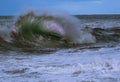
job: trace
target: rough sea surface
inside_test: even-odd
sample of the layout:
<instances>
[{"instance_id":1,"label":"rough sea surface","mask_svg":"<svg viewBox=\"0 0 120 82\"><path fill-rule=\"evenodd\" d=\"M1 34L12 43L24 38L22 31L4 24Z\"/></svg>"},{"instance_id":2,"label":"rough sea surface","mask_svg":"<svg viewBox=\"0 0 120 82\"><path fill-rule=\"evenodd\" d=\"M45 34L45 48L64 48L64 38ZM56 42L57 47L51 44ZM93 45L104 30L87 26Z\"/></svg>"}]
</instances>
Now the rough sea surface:
<instances>
[{"instance_id":1,"label":"rough sea surface","mask_svg":"<svg viewBox=\"0 0 120 82\"><path fill-rule=\"evenodd\" d=\"M120 82L120 46L119 42L120 38L120 16L118 15L110 15L98 16L94 15L92 16L79 16L81 23L82 27L92 28L93 32L93 34L96 38L98 42L91 44L85 44L73 47L52 48L28 47L19 47L10 43L11 39L9 34L10 30L10 28L14 28L13 21L15 20L12 18L6 17L1 17L0 22L0 35L2 38L0 38L0 82ZM5 41L2 39L4 37ZM8 43L4 42L7 41Z\"/></svg>"}]
</instances>

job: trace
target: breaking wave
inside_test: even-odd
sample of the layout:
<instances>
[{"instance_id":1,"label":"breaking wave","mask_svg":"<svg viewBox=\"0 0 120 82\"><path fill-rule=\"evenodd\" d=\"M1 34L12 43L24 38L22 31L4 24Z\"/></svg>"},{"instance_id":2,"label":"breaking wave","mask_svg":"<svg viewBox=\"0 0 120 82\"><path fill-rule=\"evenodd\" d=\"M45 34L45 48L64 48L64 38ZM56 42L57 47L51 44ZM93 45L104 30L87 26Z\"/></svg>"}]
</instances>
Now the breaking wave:
<instances>
[{"instance_id":1,"label":"breaking wave","mask_svg":"<svg viewBox=\"0 0 120 82\"><path fill-rule=\"evenodd\" d=\"M19 47L32 47L32 46L44 48L49 47L66 47L77 46L83 44L90 44L102 42L108 42L112 41L117 42L119 41L120 33L120 29L118 28L97 28L83 27L80 20L74 16L69 15L67 14L52 12L46 12L38 13L34 11L30 11L17 17L15 17L14 24L11 24L13 25L6 27L4 27L3 26L4 30L0 30L1 35L0 36L0 43L3 43L1 45L7 44Z\"/></svg>"},{"instance_id":2,"label":"breaking wave","mask_svg":"<svg viewBox=\"0 0 120 82\"><path fill-rule=\"evenodd\" d=\"M95 38L91 33L90 31L86 29L81 27L80 20L74 17L69 15L49 12L37 14L34 12L32 11L20 16L17 19L15 23L15 27L12 31L11 33L12 41L13 42L16 44L20 45L31 46L49 47L67 46L73 44L82 44L95 43Z\"/></svg>"}]
</instances>

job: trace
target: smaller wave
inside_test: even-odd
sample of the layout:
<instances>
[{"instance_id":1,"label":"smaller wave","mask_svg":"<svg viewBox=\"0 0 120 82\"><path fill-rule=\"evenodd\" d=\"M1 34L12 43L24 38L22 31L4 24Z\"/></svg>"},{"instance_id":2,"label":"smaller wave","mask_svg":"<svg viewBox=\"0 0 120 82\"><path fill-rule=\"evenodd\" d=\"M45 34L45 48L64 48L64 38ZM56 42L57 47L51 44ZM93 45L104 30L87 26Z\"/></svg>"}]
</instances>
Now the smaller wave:
<instances>
[{"instance_id":1,"label":"smaller wave","mask_svg":"<svg viewBox=\"0 0 120 82\"><path fill-rule=\"evenodd\" d=\"M93 33L92 33L96 38L97 42L119 42L120 40L120 27L114 27L110 28L95 28L93 29Z\"/></svg>"}]
</instances>

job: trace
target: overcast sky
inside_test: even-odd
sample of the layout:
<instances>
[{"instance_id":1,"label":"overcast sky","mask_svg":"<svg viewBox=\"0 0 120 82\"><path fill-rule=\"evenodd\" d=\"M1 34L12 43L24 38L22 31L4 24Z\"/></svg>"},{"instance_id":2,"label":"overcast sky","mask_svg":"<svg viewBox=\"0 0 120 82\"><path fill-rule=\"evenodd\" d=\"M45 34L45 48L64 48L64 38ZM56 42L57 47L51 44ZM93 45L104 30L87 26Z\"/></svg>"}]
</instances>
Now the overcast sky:
<instances>
[{"instance_id":1,"label":"overcast sky","mask_svg":"<svg viewBox=\"0 0 120 82\"><path fill-rule=\"evenodd\" d=\"M18 13L27 9L42 9L55 10L62 11L72 14L120 14L120 0L1 0L0 3L0 15L16 15Z\"/></svg>"}]
</instances>

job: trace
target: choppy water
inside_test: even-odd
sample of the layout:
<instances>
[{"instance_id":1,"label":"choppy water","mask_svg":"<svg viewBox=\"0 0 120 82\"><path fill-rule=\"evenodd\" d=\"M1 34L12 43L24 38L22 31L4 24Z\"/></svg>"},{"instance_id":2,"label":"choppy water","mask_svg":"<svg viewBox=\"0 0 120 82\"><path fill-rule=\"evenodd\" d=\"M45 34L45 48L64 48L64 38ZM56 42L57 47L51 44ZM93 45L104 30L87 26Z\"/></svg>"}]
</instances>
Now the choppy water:
<instances>
[{"instance_id":1,"label":"choppy water","mask_svg":"<svg viewBox=\"0 0 120 82\"><path fill-rule=\"evenodd\" d=\"M52 82L120 82L120 46L119 42L120 34L120 21L119 17L114 16L112 19L111 16L107 16L107 18L96 18L96 16L93 16L91 20L91 18L82 18L82 15L80 20L83 27L92 28L92 33L98 41L96 43L88 44L81 44L76 46L52 48L42 48L38 46L36 47L22 47L15 44L11 43L11 36L9 32L11 32L11 28L14 28L14 24L13 26L14 21L12 18L8 19L0 19L0 37L1 35L0 44L0 82Z\"/></svg>"}]
</instances>

